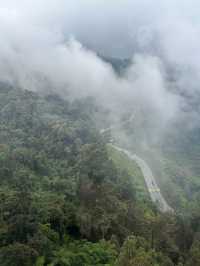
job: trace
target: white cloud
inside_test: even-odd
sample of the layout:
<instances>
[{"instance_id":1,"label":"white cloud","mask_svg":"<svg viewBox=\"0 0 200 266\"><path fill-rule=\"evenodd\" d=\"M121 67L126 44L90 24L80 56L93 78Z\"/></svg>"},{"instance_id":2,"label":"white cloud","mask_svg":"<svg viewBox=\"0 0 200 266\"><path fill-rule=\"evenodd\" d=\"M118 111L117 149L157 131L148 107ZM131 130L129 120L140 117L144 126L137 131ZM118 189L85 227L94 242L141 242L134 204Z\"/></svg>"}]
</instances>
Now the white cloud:
<instances>
[{"instance_id":1,"label":"white cloud","mask_svg":"<svg viewBox=\"0 0 200 266\"><path fill-rule=\"evenodd\" d=\"M200 64L198 58L198 51L200 43L199 24L198 12L200 5L198 1L146 0L134 1L128 0L108 1L78 0L74 1L58 0L20 0L9 0L0 4L0 78L9 80L22 87L34 90L51 89L55 88L60 93L70 92L70 96L77 97L93 95L101 102L119 112L123 112L126 107L139 105L148 114L163 127L179 113L179 98L169 91L169 84L166 79L165 61L173 67L176 66L179 70L176 86L192 95L199 89L200 74ZM110 65L105 63L93 52L85 48L80 43L106 54L119 56L130 55L134 52L133 63L124 76L120 78L116 75Z\"/></svg>"}]
</instances>

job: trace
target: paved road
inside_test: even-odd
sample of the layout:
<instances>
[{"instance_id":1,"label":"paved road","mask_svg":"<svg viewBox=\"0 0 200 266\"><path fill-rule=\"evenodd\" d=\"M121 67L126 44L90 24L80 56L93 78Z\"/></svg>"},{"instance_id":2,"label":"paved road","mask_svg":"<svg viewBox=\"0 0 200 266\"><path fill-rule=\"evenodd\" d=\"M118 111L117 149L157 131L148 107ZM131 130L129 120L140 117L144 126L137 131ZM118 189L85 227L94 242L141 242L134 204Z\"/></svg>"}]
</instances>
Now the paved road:
<instances>
[{"instance_id":1,"label":"paved road","mask_svg":"<svg viewBox=\"0 0 200 266\"><path fill-rule=\"evenodd\" d=\"M117 150L124 153L125 154L132 160L133 160L137 163L141 170L143 174L145 181L147 187L151 198L161 212L174 212L173 208L170 207L166 201L161 193L160 189L158 186L151 170L147 163L141 158L135 154L133 154L127 150L119 147L115 145L111 144L109 144Z\"/></svg>"}]
</instances>

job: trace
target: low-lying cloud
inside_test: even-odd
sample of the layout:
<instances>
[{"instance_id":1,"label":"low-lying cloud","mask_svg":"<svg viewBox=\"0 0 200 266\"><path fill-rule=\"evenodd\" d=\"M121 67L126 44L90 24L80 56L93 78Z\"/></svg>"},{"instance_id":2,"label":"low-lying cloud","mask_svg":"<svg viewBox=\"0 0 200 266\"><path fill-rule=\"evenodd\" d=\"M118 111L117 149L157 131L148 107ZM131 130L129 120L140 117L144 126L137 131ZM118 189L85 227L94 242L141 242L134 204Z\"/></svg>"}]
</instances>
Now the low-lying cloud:
<instances>
[{"instance_id":1,"label":"low-lying cloud","mask_svg":"<svg viewBox=\"0 0 200 266\"><path fill-rule=\"evenodd\" d=\"M181 115L183 117L182 108L188 105L187 100L183 100L179 93L195 97L200 91L199 84L200 62L198 58L198 51L200 43L199 22L197 11L200 4L196 1L165 1L141 0L136 1L126 0L111 1L98 0L94 1L90 0L67 1L61 0L34 0L24 1L9 0L0 4L0 79L20 87L36 91L49 90L55 90L65 96L74 98L78 97L93 96L103 105L108 108L116 115L120 115L126 111L140 109L152 122L152 128L161 130ZM102 54L106 56L129 57L132 63L122 76L118 76L110 64L103 61L97 54Z\"/></svg>"}]
</instances>

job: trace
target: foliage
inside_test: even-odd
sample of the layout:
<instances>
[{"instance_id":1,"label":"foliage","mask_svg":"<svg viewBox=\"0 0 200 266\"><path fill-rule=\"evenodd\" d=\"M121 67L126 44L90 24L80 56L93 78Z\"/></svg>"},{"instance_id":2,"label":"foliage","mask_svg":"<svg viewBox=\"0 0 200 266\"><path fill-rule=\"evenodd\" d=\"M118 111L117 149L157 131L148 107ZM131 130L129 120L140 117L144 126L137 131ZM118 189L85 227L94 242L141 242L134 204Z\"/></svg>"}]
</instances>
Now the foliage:
<instances>
[{"instance_id":1,"label":"foliage","mask_svg":"<svg viewBox=\"0 0 200 266\"><path fill-rule=\"evenodd\" d=\"M69 266L118 265L139 265L144 266L148 265L163 266L177 265L185 261L190 253L189 265L198 265L199 261L198 253L199 249L199 243L196 237L199 227L199 213L195 209L191 219L185 221L186 218L159 214L150 202L141 173L137 166L130 162L127 158L107 147L106 141L98 132L95 122L95 115L98 109L93 100L89 98L71 102L63 99L56 95L41 96L33 92L16 89L0 87L0 266L32 266L56 266L65 265Z\"/></svg>"}]
</instances>

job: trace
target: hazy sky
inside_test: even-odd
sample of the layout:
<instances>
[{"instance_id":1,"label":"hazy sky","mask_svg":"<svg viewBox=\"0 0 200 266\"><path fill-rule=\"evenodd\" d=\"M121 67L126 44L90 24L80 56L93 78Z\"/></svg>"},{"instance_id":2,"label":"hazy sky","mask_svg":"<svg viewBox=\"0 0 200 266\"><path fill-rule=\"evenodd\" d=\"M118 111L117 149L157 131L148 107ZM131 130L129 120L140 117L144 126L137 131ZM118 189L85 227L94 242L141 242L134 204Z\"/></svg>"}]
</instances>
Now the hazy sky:
<instances>
[{"instance_id":1,"label":"hazy sky","mask_svg":"<svg viewBox=\"0 0 200 266\"><path fill-rule=\"evenodd\" d=\"M182 44L186 50L189 42L195 39L188 40L188 38L194 38L194 35L198 33L199 29L200 2L197 0L110 0L44 0L41 1L37 0L8 0L0 4L0 19L6 27L21 27L21 33L25 32L27 27L30 27L30 31L47 30L51 33L54 31L61 35L60 38L67 38L71 35L75 36L78 40L91 47L109 55L122 56L130 55L136 49L150 50L152 46L157 47L163 40L168 45L173 45L175 49L180 48ZM190 31L190 35L186 37L184 34Z\"/></svg>"}]
</instances>

